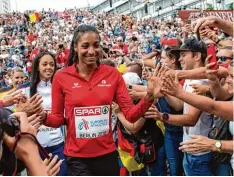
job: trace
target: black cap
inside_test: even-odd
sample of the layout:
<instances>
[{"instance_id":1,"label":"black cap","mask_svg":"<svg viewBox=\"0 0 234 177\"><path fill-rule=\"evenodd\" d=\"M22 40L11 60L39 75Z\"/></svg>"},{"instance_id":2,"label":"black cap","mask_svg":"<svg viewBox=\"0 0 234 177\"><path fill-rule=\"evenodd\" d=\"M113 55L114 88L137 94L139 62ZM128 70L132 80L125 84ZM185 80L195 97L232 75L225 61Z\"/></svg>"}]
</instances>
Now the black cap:
<instances>
[{"instance_id":1,"label":"black cap","mask_svg":"<svg viewBox=\"0 0 234 177\"><path fill-rule=\"evenodd\" d=\"M185 39L184 44L183 43L181 47L177 49L173 49L173 51L177 51L179 52L184 51L188 51L199 52L203 54L207 55L207 47L205 43L201 41L200 42L194 37L192 38Z\"/></svg>"}]
</instances>

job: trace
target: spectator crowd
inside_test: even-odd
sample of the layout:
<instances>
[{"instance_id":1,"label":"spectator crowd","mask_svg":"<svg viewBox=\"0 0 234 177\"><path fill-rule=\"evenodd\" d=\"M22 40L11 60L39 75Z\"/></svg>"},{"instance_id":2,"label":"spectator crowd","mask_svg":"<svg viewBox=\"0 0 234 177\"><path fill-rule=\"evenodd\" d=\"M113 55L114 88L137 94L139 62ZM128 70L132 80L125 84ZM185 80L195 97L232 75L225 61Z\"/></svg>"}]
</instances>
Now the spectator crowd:
<instances>
[{"instance_id":1,"label":"spectator crowd","mask_svg":"<svg viewBox=\"0 0 234 177\"><path fill-rule=\"evenodd\" d=\"M145 108L139 106L144 98L148 98L149 90L154 90L153 101L150 107L144 114L133 121L126 116L126 110L120 104L117 97L109 106L102 108L103 115L110 110L110 130L115 146L114 154L118 156L118 169L121 176L135 175L164 176L168 175L175 176L229 176L233 175L233 44L233 22L226 21L214 16L210 16L197 19L190 24L177 17L173 19L159 19L155 18L137 19L135 17L95 11L76 9L65 9L63 13L52 10L38 12L39 18L33 23L29 17L34 11L27 11L23 13L15 12L7 14L0 14L0 102L1 109L0 125L4 125L12 117L20 121L18 132L22 133L16 135L8 132L7 126L0 126L0 160L2 155L0 170L3 174L12 175L21 173L25 169L14 163L7 163L7 158L9 154L23 162L28 175L106 175L98 170L100 160L88 161L88 156L80 156L82 149L73 157L69 153L77 153L70 149L72 145L70 121L66 106L70 106L79 99L80 108L88 105L81 104L81 100L105 98L109 95L99 90L94 92L91 99L87 96L88 92L78 92L72 94L83 96L72 99L67 105L67 89L58 92L65 98L62 102L54 104L53 93L59 94L54 87L73 79L71 73L65 74L73 63L80 62L82 57L90 55L100 49L100 54L97 60L98 64L108 66L105 72L109 72L113 79L119 75L112 75L113 68L120 73L126 85L126 91L140 112ZM53 111L60 103L64 105L66 121L62 126L52 123L39 113ZM82 139L94 139L84 130L97 125L104 126L105 115L102 122L90 122L86 119L82 119L83 122L75 121L76 131L76 137ZM91 173L78 173L74 157L85 159L84 163L94 169ZM103 163L107 171L116 168L107 159ZM100 87L111 89L106 80L102 79ZM92 33L99 33L100 42L93 41ZM82 88L86 84L74 83L73 89ZM79 147L84 149L92 145L87 142L83 147L83 141ZM93 80L89 85L96 84L92 78L96 71L86 80ZM64 76L63 81L58 80L59 74ZM81 72L81 63L76 70ZM99 106L93 100L94 105L87 106ZM90 150L90 159L94 157ZM101 137L107 136L104 131ZM86 32L90 36L85 38ZM19 170L14 170L17 165ZM93 57L89 57L90 63ZM105 154L100 152L100 156Z\"/></svg>"}]
</instances>

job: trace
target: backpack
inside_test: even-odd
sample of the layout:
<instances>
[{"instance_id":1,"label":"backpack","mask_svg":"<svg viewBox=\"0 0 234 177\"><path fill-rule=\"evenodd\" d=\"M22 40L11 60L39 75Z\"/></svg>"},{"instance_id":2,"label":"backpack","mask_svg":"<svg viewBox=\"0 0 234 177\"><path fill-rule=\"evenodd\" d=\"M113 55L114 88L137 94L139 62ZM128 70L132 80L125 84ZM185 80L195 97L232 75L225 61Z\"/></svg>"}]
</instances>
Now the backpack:
<instances>
[{"instance_id":1,"label":"backpack","mask_svg":"<svg viewBox=\"0 0 234 177\"><path fill-rule=\"evenodd\" d=\"M119 121L118 127L122 136L122 143L124 140L125 144L125 148L126 147L126 143L128 143L128 147L132 147L130 149L132 150L128 150L138 164L148 164L154 162L156 159L156 150L163 145L164 141L164 139L163 134L161 130L153 119L147 119L145 123L141 130L135 134L129 134L129 133ZM120 144L120 148L122 149L121 146Z\"/></svg>"}]
</instances>

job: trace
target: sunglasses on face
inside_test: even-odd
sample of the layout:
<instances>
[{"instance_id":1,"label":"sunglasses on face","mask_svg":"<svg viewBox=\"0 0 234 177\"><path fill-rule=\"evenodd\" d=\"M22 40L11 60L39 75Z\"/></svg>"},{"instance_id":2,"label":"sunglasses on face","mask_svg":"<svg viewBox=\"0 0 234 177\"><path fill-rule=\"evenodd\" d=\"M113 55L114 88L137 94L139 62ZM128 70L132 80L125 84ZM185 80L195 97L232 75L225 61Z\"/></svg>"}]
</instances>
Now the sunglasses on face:
<instances>
[{"instance_id":1,"label":"sunglasses on face","mask_svg":"<svg viewBox=\"0 0 234 177\"><path fill-rule=\"evenodd\" d=\"M217 60L222 60L220 61L224 62L228 59L233 59L233 58L225 56L217 56L217 58L216 56Z\"/></svg>"},{"instance_id":2,"label":"sunglasses on face","mask_svg":"<svg viewBox=\"0 0 234 177\"><path fill-rule=\"evenodd\" d=\"M117 42L122 42L122 40L117 40Z\"/></svg>"}]
</instances>

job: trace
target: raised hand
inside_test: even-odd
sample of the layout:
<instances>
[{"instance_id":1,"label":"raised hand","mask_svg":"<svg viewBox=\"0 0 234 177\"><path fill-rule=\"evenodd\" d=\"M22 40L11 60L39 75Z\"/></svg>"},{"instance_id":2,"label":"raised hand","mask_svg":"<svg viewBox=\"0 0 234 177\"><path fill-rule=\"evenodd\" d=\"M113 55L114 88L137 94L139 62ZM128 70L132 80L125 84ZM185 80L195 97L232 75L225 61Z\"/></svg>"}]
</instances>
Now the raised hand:
<instances>
[{"instance_id":1,"label":"raised hand","mask_svg":"<svg viewBox=\"0 0 234 177\"><path fill-rule=\"evenodd\" d=\"M215 42L215 44L218 40L218 38L215 31L211 30L209 31L208 32L207 37L211 40Z\"/></svg>"},{"instance_id":2,"label":"raised hand","mask_svg":"<svg viewBox=\"0 0 234 177\"><path fill-rule=\"evenodd\" d=\"M24 95L22 95L22 91L18 90L20 91L10 91L7 95L3 97L2 102L3 102L3 106L6 107L11 106L15 104L18 104L23 97L24 99Z\"/></svg>"},{"instance_id":3,"label":"raised hand","mask_svg":"<svg viewBox=\"0 0 234 177\"><path fill-rule=\"evenodd\" d=\"M63 161L65 160L63 159L64 160L59 160L58 162L58 156L56 155L52 158L54 159L48 159L46 158L43 162L45 165L47 170L48 176L56 176L57 174L60 170L60 166L61 166ZM49 154L50 157L52 157L52 154Z\"/></svg>"},{"instance_id":4,"label":"raised hand","mask_svg":"<svg viewBox=\"0 0 234 177\"><path fill-rule=\"evenodd\" d=\"M209 80L209 81L214 82L215 82L219 80L218 77L218 70L212 70L211 67L212 67L216 64L215 62L211 63L209 63L209 62L212 57L210 54L206 59L206 67L205 65L206 69L206 75Z\"/></svg>"},{"instance_id":5,"label":"raised hand","mask_svg":"<svg viewBox=\"0 0 234 177\"><path fill-rule=\"evenodd\" d=\"M149 119L162 120L162 118L161 114L158 110L155 105L152 105L147 111L144 115L144 118Z\"/></svg>"},{"instance_id":6,"label":"raised hand","mask_svg":"<svg viewBox=\"0 0 234 177\"><path fill-rule=\"evenodd\" d=\"M209 33L209 29L202 29L204 30L200 30L199 32L202 39L206 38L208 33Z\"/></svg>"},{"instance_id":7,"label":"raised hand","mask_svg":"<svg viewBox=\"0 0 234 177\"><path fill-rule=\"evenodd\" d=\"M189 85L193 88L193 92L191 93L194 93L198 95L207 95L207 93L209 93L210 87L211 86L207 85L194 84Z\"/></svg>"},{"instance_id":8,"label":"raised hand","mask_svg":"<svg viewBox=\"0 0 234 177\"><path fill-rule=\"evenodd\" d=\"M26 112L28 116L32 116L31 115L36 113L40 114L43 110L42 106L41 108L41 103L43 102L42 97L37 94L34 95L34 96L29 99L24 103L20 102L17 108L17 111L22 112Z\"/></svg>"},{"instance_id":9,"label":"raised hand","mask_svg":"<svg viewBox=\"0 0 234 177\"><path fill-rule=\"evenodd\" d=\"M160 68L160 63L158 63L156 68L154 72L152 77L148 80L147 91L147 95L148 95L154 98L158 98L162 87L162 79L165 75L166 71L167 73L167 68L165 66L161 66Z\"/></svg>"},{"instance_id":10,"label":"raised hand","mask_svg":"<svg viewBox=\"0 0 234 177\"><path fill-rule=\"evenodd\" d=\"M29 123L33 126L34 126L36 130L38 130L42 124L43 118L43 117L36 114L34 114L29 117L28 118Z\"/></svg>"},{"instance_id":11,"label":"raised hand","mask_svg":"<svg viewBox=\"0 0 234 177\"><path fill-rule=\"evenodd\" d=\"M201 18L192 23L192 30L193 28L195 33L196 32L198 31L196 30L203 29L207 26L211 28L214 27L218 26L217 25L218 17L214 16L207 16L209 17Z\"/></svg>"},{"instance_id":12,"label":"raised hand","mask_svg":"<svg viewBox=\"0 0 234 177\"><path fill-rule=\"evenodd\" d=\"M192 32L192 29L190 24L186 24L183 28L182 26L182 31L186 34L188 34Z\"/></svg>"},{"instance_id":13,"label":"raised hand","mask_svg":"<svg viewBox=\"0 0 234 177\"><path fill-rule=\"evenodd\" d=\"M175 81L172 76L173 75L168 75L165 77L164 77L162 85L163 85L162 87L162 91L163 93L168 94L173 96L177 96L182 90L183 92L183 89L179 82L178 77L178 72L175 76Z\"/></svg>"}]
</instances>

